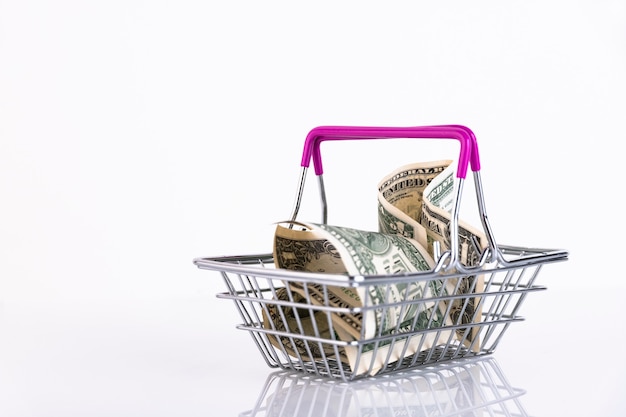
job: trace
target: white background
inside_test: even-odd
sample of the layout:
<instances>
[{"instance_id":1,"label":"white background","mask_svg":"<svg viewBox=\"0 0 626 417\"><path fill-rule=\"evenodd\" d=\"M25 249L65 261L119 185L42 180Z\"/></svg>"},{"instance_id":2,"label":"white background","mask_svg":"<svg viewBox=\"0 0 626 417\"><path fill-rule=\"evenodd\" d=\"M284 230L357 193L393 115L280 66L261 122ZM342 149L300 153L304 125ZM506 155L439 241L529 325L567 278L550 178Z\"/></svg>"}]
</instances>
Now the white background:
<instances>
[{"instance_id":1,"label":"white background","mask_svg":"<svg viewBox=\"0 0 626 417\"><path fill-rule=\"evenodd\" d=\"M528 321L512 326L495 355L511 384L528 392L521 400L531 415L624 415L624 348L622 240L624 232L621 204L626 82L626 2L605 0L583 1L314 2L92 1L0 1L0 415L8 417L112 415L183 416L236 415L252 408L271 369L266 367L248 335L235 329L239 317L230 302L214 298L224 289L219 274L195 268L193 257L270 252L272 223L287 218L292 207L304 137L315 126L328 124L402 126L454 123L469 126L478 136L488 213L497 239L503 243L569 249L570 261L545 267L540 280L549 290L529 297L522 313ZM326 182L337 197L330 196L330 223L374 227L374 182L396 166L424 159L434 147L426 140L423 155L418 144L325 144ZM310 176L308 200L316 203L316 185Z\"/></svg>"}]
</instances>

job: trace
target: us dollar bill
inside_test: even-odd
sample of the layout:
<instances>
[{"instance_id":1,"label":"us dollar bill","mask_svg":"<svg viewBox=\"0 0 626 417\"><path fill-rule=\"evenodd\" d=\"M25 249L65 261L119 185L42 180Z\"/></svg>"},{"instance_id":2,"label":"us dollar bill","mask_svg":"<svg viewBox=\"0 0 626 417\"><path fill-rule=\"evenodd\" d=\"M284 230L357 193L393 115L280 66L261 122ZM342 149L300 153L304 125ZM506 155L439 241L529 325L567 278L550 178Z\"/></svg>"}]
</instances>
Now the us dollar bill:
<instances>
[{"instance_id":1,"label":"us dollar bill","mask_svg":"<svg viewBox=\"0 0 626 417\"><path fill-rule=\"evenodd\" d=\"M304 307L307 302L306 298L298 292L285 287L276 289L274 296L276 300L291 303L302 304L303 308L297 308L292 305L280 307L277 303L266 303L262 312L264 328L276 332L286 332L292 334L299 334L319 337L325 339L340 339L323 311L312 311ZM348 363L345 351L330 344L308 343L301 338L284 336L278 336L269 332L268 337L271 343L289 356L300 357L306 361L314 361L326 357L339 358L339 362Z\"/></svg>"},{"instance_id":2,"label":"us dollar bill","mask_svg":"<svg viewBox=\"0 0 626 417\"><path fill-rule=\"evenodd\" d=\"M450 164L436 177L430 182L423 192L424 199L419 219L420 224L425 228L427 235L429 252L432 252L433 241L438 241L443 250L450 250L450 236L451 212L456 197L455 189L456 185L456 168L455 164ZM466 266L474 266L478 264L483 251L488 243L485 233L461 219L458 223L459 255L461 263Z\"/></svg>"},{"instance_id":3,"label":"us dollar bill","mask_svg":"<svg viewBox=\"0 0 626 417\"><path fill-rule=\"evenodd\" d=\"M424 246L414 240L403 236L314 223L287 225L278 225L275 233L274 256L276 267L301 271L348 274L353 276L370 275L390 275L431 270L435 263ZM414 281L407 283L398 283L391 280L388 285L365 285L354 287L328 286L312 283L289 282L286 288L314 305L334 307L330 318L335 332L332 336L344 341L363 340L407 333L416 330L443 326L446 320L444 302L425 301L442 294L443 289L440 281L434 280ZM446 343L452 332L440 331L417 337L392 337L384 341L360 347L348 346L342 350L342 358L357 375L366 371L375 373L389 362L393 362L431 347L437 343ZM317 335L320 329L325 328L324 322L307 329Z\"/></svg>"},{"instance_id":4,"label":"us dollar bill","mask_svg":"<svg viewBox=\"0 0 626 417\"><path fill-rule=\"evenodd\" d=\"M378 227L380 233L396 234L417 240L424 247L428 247L428 237L425 227L420 223L424 198L423 194L427 186L451 164L452 160L441 160L402 166L383 178L378 185Z\"/></svg>"},{"instance_id":5,"label":"us dollar bill","mask_svg":"<svg viewBox=\"0 0 626 417\"><path fill-rule=\"evenodd\" d=\"M434 255L434 242L438 242L442 251L449 250L451 246L450 235L451 211L456 199L456 166L450 161L436 161L406 165L391 173L379 183L379 207L392 204L397 210L391 215L379 216L379 227L386 232L390 232L384 224L418 222L426 235L426 246L430 255ZM478 327L470 325L481 320L480 297L456 298L448 305L449 317L455 325L468 325L457 330L457 338L467 346L472 346L474 350L479 350ZM460 219L458 223L459 260L462 265L470 267L478 264L483 250L488 245L485 234ZM446 293L456 295L482 292L484 285L484 276L478 275L445 281ZM413 205L416 198L420 200L419 213L414 209L408 209ZM423 172L429 172L433 175L423 177Z\"/></svg>"},{"instance_id":6,"label":"us dollar bill","mask_svg":"<svg viewBox=\"0 0 626 417\"><path fill-rule=\"evenodd\" d=\"M478 351L479 347L477 322L481 319L479 296L459 298L455 296L482 292L484 283L482 275L457 278L435 279L399 284L390 279L390 285L346 287L289 281L275 296L292 304L300 302L332 307L332 314L325 310L289 308L274 305L263 310L264 326L278 331L348 341L359 341L417 330L443 327L437 332L427 332L417 337L389 337L387 342L356 347L350 345L342 349L338 357L356 373L374 372L389 363L438 345L447 344L454 338ZM455 167L450 159L403 166L383 178L378 185L378 233L322 224L287 222L277 225L274 241L274 261L277 268L330 274L369 275L390 275L431 270L435 265L433 248L435 240L444 251L450 249L450 211L455 201ZM293 356L319 360L333 354L337 358L337 347L330 344L315 345L297 338L271 336L270 341ZM467 266L477 265L487 240L482 232L459 220L459 246L460 262ZM449 301L432 301L432 296L454 295ZM446 329L449 325L461 326L455 331Z\"/></svg>"}]
</instances>

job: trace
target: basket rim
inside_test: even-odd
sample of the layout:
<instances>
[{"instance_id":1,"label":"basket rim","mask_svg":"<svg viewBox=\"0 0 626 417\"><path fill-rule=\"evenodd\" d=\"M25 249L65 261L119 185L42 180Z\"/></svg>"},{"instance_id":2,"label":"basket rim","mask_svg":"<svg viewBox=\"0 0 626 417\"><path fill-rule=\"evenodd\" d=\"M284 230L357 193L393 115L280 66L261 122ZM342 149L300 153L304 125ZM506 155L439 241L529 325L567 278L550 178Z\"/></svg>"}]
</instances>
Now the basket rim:
<instances>
[{"instance_id":1,"label":"basket rim","mask_svg":"<svg viewBox=\"0 0 626 417\"><path fill-rule=\"evenodd\" d=\"M336 274L287 270L273 267L273 253L194 258L193 262L198 268L203 269L269 278L274 278L291 281L349 286L371 285L395 282L424 281L435 279L462 277L472 274L482 275L495 272L526 268L551 263L566 261L569 255L568 251L560 249L544 249L515 246L498 245L502 254L515 256L515 258L505 263L499 262L493 262L476 269L457 272L431 270L388 275L390 274L362 275Z\"/></svg>"}]
</instances>

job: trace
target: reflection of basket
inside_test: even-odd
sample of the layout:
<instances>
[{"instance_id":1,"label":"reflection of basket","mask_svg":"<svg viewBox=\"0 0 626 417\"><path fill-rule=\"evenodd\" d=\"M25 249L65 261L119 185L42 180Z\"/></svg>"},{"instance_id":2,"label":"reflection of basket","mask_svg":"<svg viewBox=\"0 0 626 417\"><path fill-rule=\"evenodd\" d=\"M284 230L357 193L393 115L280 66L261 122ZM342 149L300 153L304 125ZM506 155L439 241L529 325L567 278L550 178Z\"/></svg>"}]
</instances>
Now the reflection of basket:
<instances>
[{"instance_id":1,"label":"reflection of basket","mask_svg":"<svg viewBox=\"0 0 626 417\"><path fill-rule=\"evenodd\" d=\"M493 358L486 358L450 362L402 372L390 376L371 379L364 379L348 384L326 379L303 377L299 373L280 371L270 375L254 408L240 414L241 417L314 416L324 417L337 416L448 416L527 416L520 400L525 390L511 387Z\"/></svg>"},{"instance_id":2,"label":"reflection of basket","mask_svg":"<svg viewBox=\"0 0 626 417\"><path fill-rule=\"evenodd\" d=\"M297 217L308 167L312 159L319 180L323 210L323 222L326 222L326 203L319 146L325 140L395 138L448 138L460 140L461 148L457 169L456 202L450 213L449 228L450 250L438 255L436 266L430 271L398 275L378 275L356 276L302 272L275 268L272 255L197 258L193 261L199 268L220 271L229 290L218 297L233 300L244 322L237 327L249 331L269 366L296 370L348 380L461 358L492 353L511 323L522 319L517 313L528 292L545 289L535 284L535 279L543 264L567 260L568 252L561 250L536 249L497 245L487 219L479 172L480 168L476 139L470 130L461 126L428 126L407 128L342 127L319 127L310 132L305 143L302 165L302 172L292 221ZM458 214L463 184L468 168L472 169L480 217L488 242L477 266L468 267L459 261ZM356 340L345 340L333 326L333 317L358 314L365 323L367 316L382 317L403 314L406 309L434 312L415 321L408 328L366 336ZM363 289L363 293L396 294L395 301L388 297L387 301L355 307L338 306L332 302L329 289L336 286ZM434 290L422 298L408 297L414 292L414 286L427 286ZM450 318L443 323L434 318L436 310ZM476 285L478 275L483 278L481 287ZM346 362L347 351L351 356L350 367ZM316 291L316 302L312 303L312 291Z\"/></svg>"}]
</instances>

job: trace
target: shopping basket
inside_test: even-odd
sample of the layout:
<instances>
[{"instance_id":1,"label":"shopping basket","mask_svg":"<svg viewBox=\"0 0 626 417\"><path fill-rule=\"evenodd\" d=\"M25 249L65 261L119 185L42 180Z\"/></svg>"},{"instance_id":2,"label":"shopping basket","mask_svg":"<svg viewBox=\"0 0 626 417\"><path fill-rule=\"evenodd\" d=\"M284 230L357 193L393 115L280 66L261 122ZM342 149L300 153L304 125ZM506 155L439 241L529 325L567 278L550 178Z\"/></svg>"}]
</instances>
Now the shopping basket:
<instances>
[{"instance_id":1,"label":"shopping basket","mask_svg":"<svg viewBox=\"0 0 626 417\"><path fill-rule=\"evenodd\" d=\"M454 204L450 210L449 235L450 249L436 255L434 268L428 271L383 275L356 275L295 271L275 267L273 254L209 257L196 258L193 263L201 269L220 271L228 290L217 297L233 301L244 322L236 328L249 331L259 350L269 366L295 370L348 381L448 361L493 353L510 324L523 320L518 311L528 293L546 289L534 282L544 264L568 260L568 251L559 249L542 249L501 245L497 244L487 218L480 173L480 162L476 137L468 127L457 125L405 127L320 126L312 129L306 137L301 163L301 173L291 220L295 221L299 211L308 169L312 161L319 183L323 224L327 219L327 209L320 144L328 140L358 140L402 138L451 139L459 141L460 145L454 192ZM333 327L333 318L342 315L364 316L371 314L381 317L409 309L422 310L434 304L443 307L444 314L450 316L451 304L463 310L451 321L415 320L407 327L384 333L361 333L361 337L350 341L340 337ZM488 243L482 252L479 261L471 266L461 263L458 233L459 229L459 213L464 180L470 168L472 172L480 220ZM332 289L337 287L375 291L379 294L390 294L406 287L405 295L390 297L387 301L355 307L338 306L332 302ZM411 285L428 285L442 289L417 298L409 296ZM466 278L480 276L482 285L460 291L459 286ZM314 303L307 288L315 288L317 296ZM352 362L347 364L345 359L348 349L352 354ZM270 314L280 322L263 320ZM471 320L461 320L470 313ZM294 286L305 290L296 293ZM442 291L453 287L456 291Z\"/></svg>"}]
</instances>

